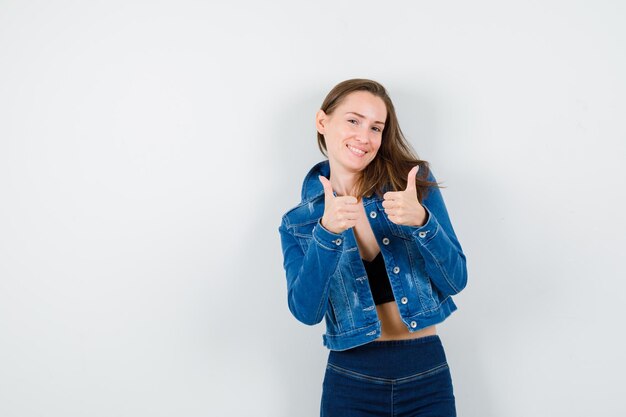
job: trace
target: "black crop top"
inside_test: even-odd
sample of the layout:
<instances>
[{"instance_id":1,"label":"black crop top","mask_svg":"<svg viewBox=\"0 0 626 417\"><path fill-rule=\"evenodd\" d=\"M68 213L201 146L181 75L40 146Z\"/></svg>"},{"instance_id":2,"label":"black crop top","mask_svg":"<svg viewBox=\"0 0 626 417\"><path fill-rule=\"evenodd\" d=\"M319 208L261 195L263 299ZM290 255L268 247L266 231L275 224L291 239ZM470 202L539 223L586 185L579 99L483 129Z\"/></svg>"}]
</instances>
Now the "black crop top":
<instances>
[{"instance_id":1,"label":"black crop top","mask_svg":"<svg viewBox=\"0 0 626 417\"><path fill-rule=\"evenodd\" d=\"M368 276L368 280L374 301L376 305L395 300L389 280L383 257L380 250L378 254L371 262L362 259L366 272Z\"/></svg>"}]
</instances>

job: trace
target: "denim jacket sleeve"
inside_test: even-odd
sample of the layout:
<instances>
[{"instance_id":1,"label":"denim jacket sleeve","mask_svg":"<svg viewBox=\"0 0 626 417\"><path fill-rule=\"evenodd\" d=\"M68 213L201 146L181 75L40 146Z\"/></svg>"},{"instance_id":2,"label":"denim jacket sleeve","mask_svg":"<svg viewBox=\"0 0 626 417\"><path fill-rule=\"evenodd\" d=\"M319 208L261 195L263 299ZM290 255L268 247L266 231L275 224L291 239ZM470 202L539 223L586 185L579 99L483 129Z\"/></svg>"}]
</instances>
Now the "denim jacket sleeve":
<instances>
[{"instance_id":1,"label":"denim jacket sleeve","mask_svg":"<svg viewBox=\"0 0 626 417\"><path fill-rule=\"evenodd\" d=\"M418 242L418 247L425 260L425 267L434 285L445 295L455 295L465 287L467 282L466 258L454 231L441 193L438 187L430 187L429 192L422 203L427 213L427 220L423 226L411 227L414 240ZM434 175L430 171L428 179L436 182Z\"/></svg>"},{"instance_id":2,"label":"denim jacket sleeve","mask_svg":"<svg viewBox=\"0 0 626 417\"><path fill-rule=\"evenodd\" d=\"M326 311L331 277L337 268L343 249L343 236L331 232L324 228L318 220L312 231L312 239L305 253L297 240L287 219L284 215L279 229L284 260L283 263L286 274L287 282L288 305L291 312L298 320L305 324L312 325L321 322Z\"/></svg>"}]
</instances>

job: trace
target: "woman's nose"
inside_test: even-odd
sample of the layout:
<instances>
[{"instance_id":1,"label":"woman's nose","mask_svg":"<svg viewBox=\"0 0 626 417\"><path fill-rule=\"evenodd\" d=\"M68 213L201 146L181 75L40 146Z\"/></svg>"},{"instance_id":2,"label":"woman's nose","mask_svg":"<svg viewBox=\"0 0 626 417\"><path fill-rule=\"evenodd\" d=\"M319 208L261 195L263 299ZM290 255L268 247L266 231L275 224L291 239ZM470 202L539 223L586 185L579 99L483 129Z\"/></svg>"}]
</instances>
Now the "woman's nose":
<instances>
[{"instance_id":1,"label":"woman's nose","mask_svg":"<svg viewBox=\"0 0 626 417\"><path fill-rule=\"evenodd\" d=\"M370 134L369 128L365 127L361 127L363 128L360 128L357 134L357 138L361 141L365 142L369 142L370 138L369 136Z\"/></svg>"}]
</instances>

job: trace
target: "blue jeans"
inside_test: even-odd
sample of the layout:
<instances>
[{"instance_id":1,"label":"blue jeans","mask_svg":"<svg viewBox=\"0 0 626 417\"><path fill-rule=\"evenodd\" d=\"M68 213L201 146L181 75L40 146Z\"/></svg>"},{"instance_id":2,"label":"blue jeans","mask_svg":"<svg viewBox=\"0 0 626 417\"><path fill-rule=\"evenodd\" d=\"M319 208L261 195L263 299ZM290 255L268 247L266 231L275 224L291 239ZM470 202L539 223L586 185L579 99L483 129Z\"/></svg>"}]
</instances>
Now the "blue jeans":
<instances>
[{"instance_id":1,"label":"blue jeans","mask_svg":"<svg viewBox=\"0 0 626 417\"><path fill-rule=\"evenodd\" d=\"M415 339L382 341L375 341L343 351L330 351L323 383L320 416L325 417L346 417L377 416L402 417L456 417L456 412L452 381L443 346L438 335L430 335Z\"/></svg>"}]
</instances>

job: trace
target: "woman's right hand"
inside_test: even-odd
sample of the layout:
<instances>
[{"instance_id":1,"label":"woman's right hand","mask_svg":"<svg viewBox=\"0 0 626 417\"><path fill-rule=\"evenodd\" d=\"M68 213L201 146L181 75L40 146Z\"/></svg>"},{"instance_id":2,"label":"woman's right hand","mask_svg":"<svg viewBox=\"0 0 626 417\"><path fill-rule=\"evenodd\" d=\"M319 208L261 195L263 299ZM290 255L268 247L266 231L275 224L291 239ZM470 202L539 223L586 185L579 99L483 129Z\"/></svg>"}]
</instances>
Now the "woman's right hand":
<instances>
[{"instance_id":1,"label":"woman's right hand","mask_svg":"<svg viewBox=\"0 0 626 417\"><path fill-rule=\"evenodd\" d=\"M359 215L359 207L356 197L352 196L341 196L335 197L330 182L327 178L320 175L318 178L323 185L325 197L325 204L324 213L321 222L323 227L333 233L339 234L348 229L355 226Z\"/></svg>"}]
</instances>

